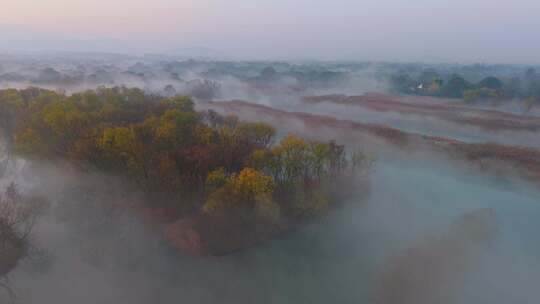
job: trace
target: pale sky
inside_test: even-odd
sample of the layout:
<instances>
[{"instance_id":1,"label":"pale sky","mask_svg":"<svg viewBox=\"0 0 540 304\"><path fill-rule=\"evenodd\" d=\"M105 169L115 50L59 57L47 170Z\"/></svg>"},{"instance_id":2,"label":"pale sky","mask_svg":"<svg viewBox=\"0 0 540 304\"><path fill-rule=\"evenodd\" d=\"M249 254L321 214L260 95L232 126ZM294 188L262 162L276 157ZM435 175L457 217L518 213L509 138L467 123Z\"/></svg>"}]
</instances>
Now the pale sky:
<instances>
[{"instance_id":1,"label":"pale sky","mask_svg":"<svg viewBox=\"0 0 540 304\"><path fill-rule=\"evenodd\" d=\"M333 59L411 61L496 62L540 63L540 0L353 0L42 0L0 0L0 50L23 51L99 51L129 53L172 53L195 47L207 49L209 53L224 57L258 59Z\"/></svg>"}]
</instances>

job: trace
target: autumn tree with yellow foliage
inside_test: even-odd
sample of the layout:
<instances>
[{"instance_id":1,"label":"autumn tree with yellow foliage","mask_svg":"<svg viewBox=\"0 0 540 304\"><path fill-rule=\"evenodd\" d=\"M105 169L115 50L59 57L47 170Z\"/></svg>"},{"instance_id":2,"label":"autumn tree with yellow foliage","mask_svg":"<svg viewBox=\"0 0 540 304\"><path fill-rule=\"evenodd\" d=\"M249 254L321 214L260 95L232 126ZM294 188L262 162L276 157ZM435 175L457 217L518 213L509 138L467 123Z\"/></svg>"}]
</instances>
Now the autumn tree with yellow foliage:
<instances>
[{"instance_id":1,"label":"autumn tree with yellow foliage","mask_svg":"<svg viewBox=\"0 0 540 304\"><path fill-rule=\"evenodd\" d=\"M334 142L309 141L292 134L283 137L276 144L276 128L262 122L243 122L234 116L223 116L213 111L196 112L193 101L185 96L166 98L144 93L141 89L115 88L102 88L70 95L34 88L23 90L0 90L0 109L11 113L0 117L0 125L13 145L12 150L21 156L31 159L41 158L50 161L66 161L83 170L92 170L121 177L145 193L149 207L172 208L172 212L205 217L238 220L249 226L253 224L275 225L296 219L318 215L329 209L334 201L339 200L335 194L343 191L343 182L353 176L356 169L371 166L364 153L347 154L345 147Z\"/></svg>"}]
</instances>

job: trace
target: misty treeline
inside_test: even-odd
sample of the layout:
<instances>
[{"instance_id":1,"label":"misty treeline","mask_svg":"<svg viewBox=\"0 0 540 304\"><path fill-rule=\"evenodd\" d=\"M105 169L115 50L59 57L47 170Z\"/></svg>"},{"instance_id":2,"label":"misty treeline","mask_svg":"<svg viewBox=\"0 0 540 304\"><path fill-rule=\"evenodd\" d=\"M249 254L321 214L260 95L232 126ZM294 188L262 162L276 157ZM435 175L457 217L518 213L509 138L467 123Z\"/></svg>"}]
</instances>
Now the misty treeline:
<instances>
[{"instance_id":1,"label":"misty treeline","mask_svg":"<svg viewBox=\"0 0 540 304\"><path fill-rule=\"evenodd\" d=\"M218 61L172 60L168 58L133 58L120 56L114 60L101 56L97 56L91 60L82 58L74 62L58 62L45 56L37 58L30 63L23 59L11 58L0 59L0 87L8 88L33 86L65 90L73 92L105 86L110 87L119 86L138 87L152 93L170 97L181 94L188 95L196 99L207 100L236 97L253 94L284 93L294 94L315 88L330 88L348 81L350 74L337 70L341 67L312 64L292 64L280 62L234 62Z\"/></svg>"},{"instance_id":2,"label":"misty treeline","mask_svg":"<svg viewBox=\"0 0 540 304\"><path fill-rule=\"evenodd\" d=\"M113 59L103 55L95 55L89 58L79 58L73 61L59 61L45 56L37 57L32 61L15 57L0 59L0 86L5 88L35 86L73 92L105 86L109 87L122 86L141 88L146 92L167 97L179 95L188 95L198 100L233 99L265 99L269 97L293 97L335 93L353 95L374 91L463 99L467 102L491 106L498 106L509 101L517 101L521 111L528 112L540 103L540 75L535 68L513 65L394 63L360 62L317 62L227 61L177 60L166 57L140 57L118 56Z\"/></svg>"},{"instance_id":3,"label":"misty treeline","mask_svg":"<svg viewBox=\"0 0 540 304\"><path fill-rule=\"evenodd\" d=\"M523 102L524 111L527 112L534 106L540 105L540 74L533 68L527 68L521 73L497 77L493 75L485 76L478 80L474 81L470 81L466 79L467 75L439 73L436 69L431 68L427 68L418 73L408 73L404 71L389 76L391 85L394 91L401 93L462 99L466 102L470 103L486 101L497 103L503 102L505 100L512 100L516 99Z\"/></svg>"},{"instance_id":4,"label":"misty treeline","mask_svg":"<svg viewBox=\"0 0 540 304\"><path fill-rule=\"evenodd\" d=\"M239 121L236 116L223 116L213 111L196 112L191 98L183 96L166 98L148 94L141 90L116 87L83 92L68 96L62 93L36 88L21 90L9 89L0 91L0 112L8 115L2 115L0 123L8 139L12 153L29 160L67 163L78 171L95 171L123 178L145 194L147 207L164 209L178 219L192 214L197 216L241 219L244 224L265 222L271 225L283 219L302 218L318 214L328 209L330 204L352 190L344 186L346 180L351 180L371 167L373 159L359 151L348 152L345 147L332 142L308 141L291 134L277 141L275 128L265 123Z\"/></svg>"}]
</instances>

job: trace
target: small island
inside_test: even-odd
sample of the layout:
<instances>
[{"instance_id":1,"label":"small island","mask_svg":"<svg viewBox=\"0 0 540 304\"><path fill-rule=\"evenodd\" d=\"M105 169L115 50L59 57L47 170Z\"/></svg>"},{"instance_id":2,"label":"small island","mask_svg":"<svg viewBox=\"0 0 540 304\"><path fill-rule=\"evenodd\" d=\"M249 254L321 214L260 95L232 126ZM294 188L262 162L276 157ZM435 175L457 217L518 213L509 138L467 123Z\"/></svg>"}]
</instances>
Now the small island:
<instances>
[{"instance_id":1,"label":"small island","mask_svg":"<svg viewBox=\"0 0 540 304\"><path fill-rule=\"evenodd\" d=\"M29 161L46 161L81 174L93 172L122 179L126 191L137 191L139 199L128 204L119 196L111 204L132 209L141 215L163 225L165 238L172 247L196 256L221 255L237 251L273 237L316 217L324 214L334 206L350 197L367 193L369 172L375 160L361 151L351 150L334 142L307 140L292 134L278 134L273 126L259 122L244 122L233 116L223 116L214 111L197 112L193 101L184 95L167 98L146 93L142 90L117 87L87 91L71 95L37 88L21 90L11 89L0 91L0 123L11 154Z\"/></svg>"}]
</instances>

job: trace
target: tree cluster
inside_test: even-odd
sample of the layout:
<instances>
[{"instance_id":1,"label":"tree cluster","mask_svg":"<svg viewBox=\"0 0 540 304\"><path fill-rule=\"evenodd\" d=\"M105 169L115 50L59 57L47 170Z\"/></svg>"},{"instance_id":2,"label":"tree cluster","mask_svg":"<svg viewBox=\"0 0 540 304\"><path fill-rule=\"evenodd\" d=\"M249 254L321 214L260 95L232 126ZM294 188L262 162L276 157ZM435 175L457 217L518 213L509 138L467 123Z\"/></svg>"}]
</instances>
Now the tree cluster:
<instances>
[{"instance_id":1,"label":"tree cluster","mask_svg":"<svg viewBox=\"0 0 540 304\"><path fill-rule=\"evenodd\" d=\"M240 122L235 116L223 116L213 111L197 112L191 99L185 96L166 98L147 94L140 90L119 87L98 89L70 95L35 88L0 91L0 107L6 108L12 114L2 118L2 127L7 130L13 144L13 151L29 159L35 158L66 161L83 170L95 170L124 177L150 196L156 194L169 199L149 200L157 207L164 202L180 211L276 220L283 216L301 216L325 210L332 195L331 184L357 169L369 167L371 161L359 152L348 157L344 147L332 142L328 143L307 141L293 135L287 136L275 145L276 130L265 123Z\"/></svg>"},{"instance_id":2,"label":"tree cluster","mask_svg":"<svg viewBox=\"0 0 540 304\"><path fill-rule=\"evenodd\" d=\"M412 76L407 73L398 73L389 76L389 80L393 90L399 93L434 96L463 99L467 102L492 101L499 102L503 100L508 100L517 99L523 101L527 112L532 106L540 104L540 74L536 72L533 68L529 68L522 74L511 77L499 78L492 76L487 76L475 82L468 81L462 76L457 74L447 75L441 75L433 69L427 69L416 76Z\"/></svg>"}]
</instances>

